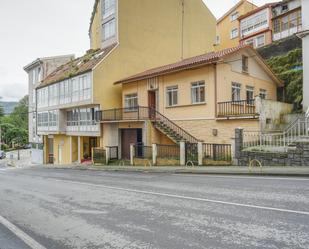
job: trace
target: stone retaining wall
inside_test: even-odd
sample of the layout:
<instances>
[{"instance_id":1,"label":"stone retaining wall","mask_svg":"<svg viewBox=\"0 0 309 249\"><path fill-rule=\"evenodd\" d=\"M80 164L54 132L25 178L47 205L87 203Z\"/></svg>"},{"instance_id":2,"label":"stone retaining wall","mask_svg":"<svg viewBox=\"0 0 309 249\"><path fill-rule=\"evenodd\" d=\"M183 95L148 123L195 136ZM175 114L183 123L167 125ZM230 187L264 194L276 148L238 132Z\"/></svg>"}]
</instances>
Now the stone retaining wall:
<instances>
[{"instance_id":1,"label":"stone retaining wall","mask_svg":"<svg viewBox=\"0 0 309 249\"><path fill-rule=\"evenodd\" d=\"M261 162L263 166L309 166L309 141L300 141L296 142L296 149L290 149L284 153L256 151L243 151L242 145L243 145L243 129L235 129L235 156L236 162L238 166L248 166L251 160L255 159Z\"/></svg>"}]
</instances>

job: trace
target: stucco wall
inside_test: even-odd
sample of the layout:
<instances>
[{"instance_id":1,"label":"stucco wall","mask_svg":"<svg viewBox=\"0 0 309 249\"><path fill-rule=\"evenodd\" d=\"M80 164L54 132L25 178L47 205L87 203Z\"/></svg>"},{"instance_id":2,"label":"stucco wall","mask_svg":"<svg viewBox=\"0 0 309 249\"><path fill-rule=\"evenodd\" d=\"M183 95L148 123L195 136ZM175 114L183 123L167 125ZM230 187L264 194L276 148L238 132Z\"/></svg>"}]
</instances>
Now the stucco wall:
<instances>
[{"instance_id":1,"label":"stucco wall","mask_svg":"<svg viewBox=\"0 0 309 249\"><path fill-rule=\"evenodd\" d=\"M231 47L237 46L239 43L239 37L232 39L230 38L230 34L232 29L237 28L239 29L239 21L237 20L231 22L230 17L230 15L227 15L222 21L217 24L217 33L220 37L220 44L214 48L217 50L220 50ZM251 3L247 1L243 1L243 3L236 9L232 13L237 11L239 14L239 16L243 15L256 8L257 7L251 4Z\"/></svg>"},{"instance_id":2,"label":"stucco wall","mask_svg":"<svg viewBox=\"0 0 309 249\"><path fill-rule=\"evenodd\" d=\"M94 102L100 104L102 109L121 107L121 87L112 85L114 82L121 79L143 71L150 68L178 61L185 57L189 57L211 51L213 47L213 42L215 35L215 19L201 0L185 0L184 37L182 41L182 6L180 0L169 0L171 1L159 0L154 1L146 0L134 0L126 1L120 0L118 17L119 25L119 45L94 71Z\"/></svg>"}]
</instances>

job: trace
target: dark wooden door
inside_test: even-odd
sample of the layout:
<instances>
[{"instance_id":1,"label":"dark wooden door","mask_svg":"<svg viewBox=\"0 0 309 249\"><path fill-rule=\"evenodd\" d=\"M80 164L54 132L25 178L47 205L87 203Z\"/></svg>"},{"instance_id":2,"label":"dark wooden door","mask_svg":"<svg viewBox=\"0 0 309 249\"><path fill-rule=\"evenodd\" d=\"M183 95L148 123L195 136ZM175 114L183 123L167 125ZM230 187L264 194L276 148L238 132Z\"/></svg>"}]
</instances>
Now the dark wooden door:
<instances>
[{"instance_id":1,"label":"dark wooden door","mask_svg":"<svg viewBox=\"0 0 309 249\"><path fill-rule=\"evenodd\" d=\"M121 149L122 159L130 159L130 144L137 144L142 142L142 129L123 129L121 132Z\"/></svg>"},{"instance_id":2,"label":"dark wooden door","mask_svg":"<svg viewBox=\"0 0 309 249\"><path fill-rule=\"evenodd\" d=\"M156 109L156 91L148 91L148 106L153 109Z\"/></svg>"}]
</instances>

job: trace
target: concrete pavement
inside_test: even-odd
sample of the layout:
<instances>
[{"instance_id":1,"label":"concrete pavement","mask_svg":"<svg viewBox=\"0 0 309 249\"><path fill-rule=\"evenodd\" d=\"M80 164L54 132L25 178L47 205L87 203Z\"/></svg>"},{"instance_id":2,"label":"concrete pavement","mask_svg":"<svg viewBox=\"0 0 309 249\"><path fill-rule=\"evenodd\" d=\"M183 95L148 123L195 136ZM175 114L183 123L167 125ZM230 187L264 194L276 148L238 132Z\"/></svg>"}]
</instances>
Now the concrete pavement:
<instances>
[{"instance_id":1,"label":"concrete pavement","mask_svg":"<svg viewBox=\"0 0 309 249\"><path fill-rule=\"evenodd\" d=\"M289 167L285 166L279 167L254 167L226 166L215 166L193 167L156 166L148 167L150 166L103 166L81 165L76 164L74 165L59 165L33 166L33 168L41 168L43 167L49 169L70 169L83 170L106 171L112 171L119 172L117 171L128 172L145 172L162 173L191 174L214 174L237 175L241 175L274 176L292 176L309 177L309 167Z\"/></svg>"},{"instance_id":2,"label":"concrete pavement","mask_svg":"<svg viewBox=\"0 0 309 249\"><path fill-rule=\"evenodd\" d=\"M309 248L309 178L228 176L218 175L182 175L170 173L145 173L93 171L45 169L34 169L0 170L0 214L21 229L39 243L47 248L118 248L194 249L203 248L296 248Z\"/></svg>"}]
</instances>

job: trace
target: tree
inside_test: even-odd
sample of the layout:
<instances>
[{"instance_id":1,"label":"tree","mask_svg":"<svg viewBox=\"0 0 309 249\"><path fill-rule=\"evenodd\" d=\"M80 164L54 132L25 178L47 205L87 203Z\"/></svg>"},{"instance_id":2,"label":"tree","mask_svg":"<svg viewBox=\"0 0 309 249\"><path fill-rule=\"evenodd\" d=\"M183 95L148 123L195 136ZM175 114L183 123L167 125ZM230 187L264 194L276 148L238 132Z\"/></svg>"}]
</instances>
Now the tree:
<instances>
[{"instance_id":1,"label":"tree","mask_svg":"<svg viewBox=\"0 0 309 249\"><path fill-rule=\"evenodd\" d=\"M18 104L14 109L12 113L8 116L4 116L0 118L1 129L2 133L3 142L11 147L14 143L21 146L27 143L28 139L28 96L26 96L20 100Z\"/></svg>"},{"instance_id":2,"label":"tree","mask_svg":"<svg viewBox=\"0 0 309 249\"><path fill-rule=\"evenodd\" d=\"M286 101L295 104L301 110L301 105L303 98L303 81L302 58L302 49L297 48L284 55L271 58L267 61L270 66L277 75L284 83Z\"/></svg>"}]
</instances>

